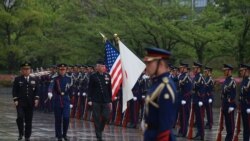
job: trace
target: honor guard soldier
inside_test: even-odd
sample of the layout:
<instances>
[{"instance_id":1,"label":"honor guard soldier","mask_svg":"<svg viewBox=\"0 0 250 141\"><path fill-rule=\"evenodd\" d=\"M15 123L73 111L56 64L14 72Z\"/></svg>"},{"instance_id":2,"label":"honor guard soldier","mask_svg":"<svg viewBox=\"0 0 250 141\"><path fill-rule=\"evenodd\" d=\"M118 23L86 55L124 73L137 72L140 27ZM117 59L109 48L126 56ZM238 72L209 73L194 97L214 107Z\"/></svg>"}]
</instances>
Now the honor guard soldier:
<instances>
[{"instance_id":1,"label":"honor guard soldier","mask_svg":"<svg viewBox=\"0 0 250 141\"><path fill-rule=\"evenodd\" d=\"M108 123L112 105L112 96L111 79L110 75L107 73L105 73L106 68L103 61L102 60L98 60L96 67L97 72L96 72L91 75L90 75L88 91L88 104L93 107L93 115L95 128L96 136L98 141L102 141L102 133L104 129L106 123Z\"/></svg>"},{"instance_id":2,"label":"honor guard soldier","mask_svg":"<svg viewBox=\"0 0 250 141\"><path fill-rule=\"evenodd\" d=\"M176 88L173 80L168 77L168 69L169 71L168 61L171 54L170 52L163 49L155 48L146 48L147 54L144 59L147 65L146 69L146 73L153 79L151 88L148 91L145 102L146 103L144 119L146 121L142 121L142 129L145 129L144 136L144 141L170 141L175 140L175 138L171 131L174 125L176 119L177 111L177 104L178 102Z\"/></svg>"},{"instance_id":3,"label":"honor guard soldier","mask_svg":"<svg viewBox=\"0 0 250 141\"><path fill-rule=\"evenodd\" d=\"M189 118L191 106L191 102L192 88L192 81L188 73L187 67L188 69L188 64L184 63L180 63L179 69L180 73L179 80L179 90L180 88L179 96L181 101L179 111L179 115L180 127L179 131L178 136L182 137L186 137L188 125Z\"/></svg>"},{"instance_id":4,"label":"honor guard soldier","mask_svg":"<svg viewBox=\"0 0 250 141\"><path fill-rule=\"evenodd\" d=\"M206 66L204 71L206 79L205 77L205 97L204 104L206 112L207 118L207 122L205 128L207 129L211 129L213 124L213 113L212 109L213 97L214 85L214 81L212 77L212 70L214 70L210 67L208 67Z\"/></svg>"},{"instance_id":5,"label":"honor guard soldier","mask_svg":"<svg viewBox=\"0 0 250 141\"><path fill-rule=\"evenodd\" d=\"M12 91L14 103L15 103L17 111L17 117L16 122L18 127L19 135L18 140L22 140L24 134L26 141L29 141L30 139L31 134L32 130L32 124L33 112L34 106L37 107L39 98L38 93L38 83L34 77L29 76L31 71L31 64L29 63L25 63L21 65L21 75L15 78L13 85L13 91ZM24 121L25 123L25 129L24 126ZM25 135L24 132L24 128L25 130Z\"/></svg>"},{"instance_id":6,"label":"honor guard soldier","mask_svg":"<svg viewBox=\"0 0 250 141\"><path fill-rule=\"evenodd\" d=\"M236 83L233 77L232 76L232 72L233 68L232 66L228 64L224 64L224 68L223 69L225 78L226 77L222 87L222 92L221 96L222 104L222 108L223 114L225 118L226 129L227 133L226 136L225 141L231 141L233 138L235 125L234 120L234 110L236 106L235 102L236 92Z\"/></svg>"},{"instance_id":7,"label":"honor guard soldier","mask_svg":"<svg viewBox=\"0 0 250 141\"><path fill-rule=\"evenodd\" d=\"M56 136L58 139L58 141L62 141L62 138L64 138L64 140L68 140L67 135L67 133L69 125L70 112L70 108L72 108L72 106L70 102L69 92L70 88L72 85L72 80L70 77L66 76L67 66L66 64L59 64L58 67L59 71L58 76L57 76L52 80L48 91L49 91L48 96L51 99L53 95L54 114L55 118L55 130ZM62 122L63 124L63 132L62 129Z\"/></svg>"},{"instance_id":8,"label":"honor guard soldier","mask_svg":"<svg viewBox=\"0 0 250 141\"><path fill-rule=\"evenodd\" d=\"M250 77L249 75L250 71L250 67L249 65L241 64L240 67L240 74L243 79L240 86L240 104L242 117L243 125L243 141L249 141L250 139Z\"/></svg>"},{"instance_id":9,"label":"honor guard soldier","mask_svg":"<svg viewBox=\"0 0 250 141\"><path fill-rule=\"evenodd\" d=\"M193 80L193 87L194 92L193 97L194 110L197 127L197 133L195 137L192 139L197 140L204 140L204 107L203 102L204 104L205 86L205 81L201 73L202 64L198 63L199 62L194 62L193 65L193 72L195 76Z\"/></svg>"}]
</instances>

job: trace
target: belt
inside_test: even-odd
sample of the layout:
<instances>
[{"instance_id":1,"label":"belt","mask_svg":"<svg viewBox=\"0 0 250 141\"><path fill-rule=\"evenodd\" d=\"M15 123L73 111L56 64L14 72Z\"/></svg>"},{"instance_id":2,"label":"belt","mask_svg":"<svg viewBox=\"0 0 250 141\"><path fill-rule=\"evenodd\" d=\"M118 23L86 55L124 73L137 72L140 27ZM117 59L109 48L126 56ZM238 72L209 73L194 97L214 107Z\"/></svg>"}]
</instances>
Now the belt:
<instances>
[{"instance_id":1,"label":"belt","mask_svg":"<svg viewBox=\"0 0 250 141\"><path fill-rule=\"evenodd\" d=\"M158 129L158 126L151 124L145 124L145 128L151 130Z\"/></svg>"}]
</instances>

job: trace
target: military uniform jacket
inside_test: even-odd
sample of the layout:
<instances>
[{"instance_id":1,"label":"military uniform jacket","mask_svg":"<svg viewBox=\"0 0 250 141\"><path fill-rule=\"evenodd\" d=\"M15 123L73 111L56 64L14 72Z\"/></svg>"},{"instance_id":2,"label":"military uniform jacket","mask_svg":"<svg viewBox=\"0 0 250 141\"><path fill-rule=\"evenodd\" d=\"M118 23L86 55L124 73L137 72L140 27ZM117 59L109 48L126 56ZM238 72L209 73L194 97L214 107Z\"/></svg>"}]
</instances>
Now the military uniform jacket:
<instances>
[{"instance_id":1,"label":"military uniform jacket","mask_svg":"<svg viewBox=\"0 0 250 141\"><path fill-rule=\"evenodd\" d=\"M69 98L70 93L70 89L73 83L71 78L66 75L63 76L59 75L52 79L52 80L50 84L49 89L48 91L53 93L53 98L54 106L56 107L60 107L69 106L70 104L70 96Z\"/></svg>"},{"instance_id":2,"label":"military uniform jacket","mask_svg":"<svg viewBox=\"0 0 250 141\"><path fill-rule=\"evenodd\" d=\"M201 73L197 73L194 78L193 81L194 90L193 101L194 103L198 103L199 101L203 102L204 101L205 91L205 81Z\"/></svg>"},{"instance_id":3,"label":"military uniform jacket","mask_svg":"<svg viewBox=\"0 0 250 141\"><path fill-rule=\"evenodd\" d=\"M112 98L111 78L109 74L107 73L100 74L98 71L90 76L89 83L88 101L90 101L100 103L110 103Z\"/></svg>"},{"instance_id":4,"label":"military uniform jacket","mask_svg":"<svg viewBox=\"0 0 250 141\"><path fill-rule=\"evenodd\" d=\"M165 73L153 79L151 88L148 91L146 99L145 116L145 121L147 130L153 131L157 131L158 135L163 133L163 132L171 130L173 127L176 119L177 111L177 100L178 102L176 88L174 83L172 79L168 78L167 74Z\"/></svg>"},{"instance_id":5,"label":"military uniform jacket","mask_svg":"<svg viewBox=\"0 0 250 141\"><path fill-rule=\"evenodd\" d=\"M250 108L250 77L246 77L244 78L243 78L240 89L240 100L242 108Z\"/></svg>"},{"instance_id":6,"label":"military uniform jacket","mask_svg":"<svg viewBox=\"0 0 250 141\"><path fill-rule=\"evenodd\" d=\"M208 101L209 98L213 98L214 84L214 82L211 76L209 76L205 78L205 100L206 98L205 102L209 102Z\"/></svg>"},{"instance_id":7,"label":"military uniform jacket","mask_svg":"<svg viewBox=\"0 0 250 141\"><path fill-rule=\"evenodd\" d=\"M188 74L189 73L184 72L186 73L182 73L179 77L179 84L181 99L184 100L190 100L190 98L192 90L192 81Z\"/></svg>"},{"instance_id":8,"label":"military uniform jacket","mask_svg":"<svg viewBox=\"0 0 250 141\"><path fill-rule=\"evenodd\" d=\"M13 83L13 88L12 92L13 98L14 101L18 101L18 105L21 106L34 106L34 100L37 99L38 101L39 97L38 94L39 90L39 86L38 83L34 77L29 76L29 80L27 81L24 76L20 76L16 77Z\"/></svg>"},{"instance_id":9,"label":"military uniform jacket","mask_svg":"<svg viewBox=\"0 0 250 141\"><path fill-rule=\"evenodd\" d=\"M226 78L222 86L222 93L221 97L222 101L222 106L224 110L226 110L230 107L236 107L235 101L236 93L236 83L233 77L231 76L230 76Z\"/></svg>"}]
</instances>

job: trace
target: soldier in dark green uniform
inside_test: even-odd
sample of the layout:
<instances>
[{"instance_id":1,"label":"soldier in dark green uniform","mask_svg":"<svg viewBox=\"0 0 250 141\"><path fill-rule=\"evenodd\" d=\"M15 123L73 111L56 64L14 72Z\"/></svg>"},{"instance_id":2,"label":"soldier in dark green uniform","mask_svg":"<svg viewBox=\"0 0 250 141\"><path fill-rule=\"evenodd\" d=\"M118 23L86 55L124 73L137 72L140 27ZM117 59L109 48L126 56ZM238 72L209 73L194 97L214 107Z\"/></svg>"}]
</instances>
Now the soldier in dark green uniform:
<instances>
[{"instance_id":1,"label":"soldier in dark green uniform","mask_svg":"<svg viewBox=\"0 0 250 141\"><path fill-rule=\"evenodd\" d=\"M105 73L105 68L106 69L103 61L101 60L100 59L97 63L96 68L97 72L90 75L89 83L88 100L88 104L92 106L93 106L93 114L95 129L97 140L100 141L102 140L102 133L104 129L106 123L108 122L112 104L111 102L112 96L111 82L111 78L109 74L107 73Z\"/></svg>"}]
</instances>

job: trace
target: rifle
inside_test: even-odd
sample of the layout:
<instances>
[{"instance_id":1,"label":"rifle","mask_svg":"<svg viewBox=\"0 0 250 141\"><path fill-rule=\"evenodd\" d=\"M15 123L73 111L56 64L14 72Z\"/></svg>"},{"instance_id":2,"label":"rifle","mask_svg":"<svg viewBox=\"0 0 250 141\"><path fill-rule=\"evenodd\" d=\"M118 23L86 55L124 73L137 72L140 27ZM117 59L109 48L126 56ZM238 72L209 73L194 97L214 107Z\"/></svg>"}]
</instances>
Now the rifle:
<instances>
[{"instance_id":1,"label":"rifle","mask_svg":"<svg viewBox=\"0 0 250 141\"><path fill-rule=\"evenodd\" d=\"M74 108L75 104L75 95L73 91L73 96L71 98L71 102L73 106L72 111L71 109L70 117L73 118L74 118L75 114L75 106Z\"/></svg>"},{"instance_id":2,"label":"rifle","mask_svg":"<svg viewBox=\"0 0 250 141\"><path fill-rule=\"evenodd\" d=\"M87 103L87 98L86 96L84 100L84 96L83 98L84 102L84 106L82 116L83 120L87 120L86 119L85 115L87 114L85 114L87 110L88 101Z\"/></svg>"},{"instance_id":3,"label":"rifle","mask_svg":"<svg viewBox=\"0 0 250 141\"><path fill-rule=\"evenodd\" d=\"M236 123L235 127L236 127L233 139L233 141L238 141L238 136L241 130L240 131L241 121L241 108L239 104L236 118Z\"/></svg>"},{"instance_id":4,"label":"rifle","mask_svg":"<svg viewBox=\"0 0 250 141\"><path fill-rule=\"evenodd\" d=\"M189 117L189 126L187 134L187 138L190 139L192 139L193 133L194 119L194 105L192 101L191 105L191 109L190 113L191 113Z\"/></svg>"},{"instance_id":5,"label":"rifle","mask_svg":"<svg viewBox=\"0 0 250 141\"><path fill-rule=\"evenodd\" d=\"M116 111L115 121L115 125L118 125L116 126L120 125L121 121L121 116L122 112L121 114L121 107L119 99L117 102Z\"/></svg>"},{"instance_id":6,"label":"rifle","mask_svg":"<svg viewBox=\"0 0 250 141\"><path fill-rule=\"evenodd\" d=\"M81 115L81 95L79 95L78 98L76 110L76 118L79 119L80 119Z\"/></svg>"},{"instance_id":7,"label":"rifle","mask_svg":"<svg viewBox=\"0 0 250 141\"><path fill-rule=\"evenodd\" d=\"M216 141L221 141L222 139L222 133L221 133L223 130L224 129L223 124L223 119L224 121L223 114L223 110L221 106L220 110L219 123L218 133L216 139Z\"/></svg>"}]
</instances>

